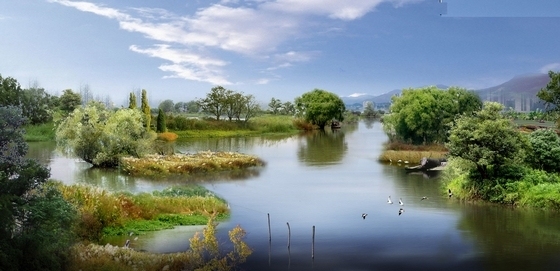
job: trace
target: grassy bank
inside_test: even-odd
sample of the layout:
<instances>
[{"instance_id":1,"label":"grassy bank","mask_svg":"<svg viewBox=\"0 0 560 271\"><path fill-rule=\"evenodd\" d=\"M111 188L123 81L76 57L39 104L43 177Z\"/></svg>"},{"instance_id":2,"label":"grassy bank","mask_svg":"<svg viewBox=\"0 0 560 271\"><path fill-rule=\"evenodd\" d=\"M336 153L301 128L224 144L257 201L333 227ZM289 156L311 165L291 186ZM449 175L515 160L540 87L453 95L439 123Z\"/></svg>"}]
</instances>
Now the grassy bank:
<instances>
[{"instance_id":1,"label":"grassy bank","mask_svg":"<svg viewBox=\"0 0 560 271\"><path fill-rule=\"evenodd\" d=\"M80 217L77 228L77 236L84 240L100 240L103 235L118 235L133 232L151 231L171 228L178 225L203 225L207 223L210 217L225 218L230 213L225 201L204 188L199 186L185 186L168 188L162 191L157 191L150 193L133 194L124 192L112 192L96 187L81 185L73 185L67 186L60 183L52 183L62 192L63 198L76 207Z\"/></svg>"},{"instance_id":2,"label":"grassy bank","mask_svg":"<svg viewBox=\"0 0 560 271\"><path fill-rule=\"evenodd\" d=\"M35 125L27 125L23 128L25 129L24 140L28 142L49 141L55 141L55 127L54 122L50 122L45 124Z\"/></svg>"},{"instance_id":3,"label":"grassy bank","mask_svg":"<svg viewBox=\"0 0 560 271\"><path fill-rule=\"evenodd\" d=\"M173 117L169 120L168 129L179 135L179 140L186 138L204 138L227 137L238 137L253 136L275 134L291 134L299 131L293 123L293 117L282 115L264 115L252 118L248 122L240 121L236 121L205 119L187 118L180 116Z\"/></svg>"},{"instance_id":4,"label":"grassy bank","mask_svg":"<svg viewBox=\"0 0 560 271\"><path fill-rule=\"evenodd\" d=\"M454 159L449 161L446 169L444 172L443 190L451 189L455 198L468 201L483 201L519 207L534 208L553 210L560 210L560 174L556 173L551 173L541 170L529 168L523 168L520 173L520 178L515 180L505 178L492 181L475 182L470 180L467 172L458 170L456 164L460 162Z\"/></svg>"}]
</instances>

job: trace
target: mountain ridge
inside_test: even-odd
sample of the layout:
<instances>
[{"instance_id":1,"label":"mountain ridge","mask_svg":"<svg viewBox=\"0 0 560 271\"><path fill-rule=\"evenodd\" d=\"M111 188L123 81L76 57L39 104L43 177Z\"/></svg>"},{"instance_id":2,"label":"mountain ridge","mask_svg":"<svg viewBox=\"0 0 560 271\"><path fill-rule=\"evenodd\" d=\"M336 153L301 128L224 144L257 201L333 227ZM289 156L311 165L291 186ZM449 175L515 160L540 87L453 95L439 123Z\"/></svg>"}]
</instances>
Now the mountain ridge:
<instances>
[{"instance_id":1,"label":"mountain ridge","mask_svg":"<svg viewBox=\"0 0 560 271\"><path fill-rule=\"evenodd\" d=\"M483 101L495 101L504 104L506 108L511 107L518 111L529 111L544 107L543 104L536 95L538 91L546 86L550 79L548 74L540 73L530 73L517 75L505 82L492 87L473 90L480 96ZM364 104L362 102L370 101L376 104L386 104L391 102L391 97L401 93L403 89L396 89L379 95L372 95L368 94L352 97L340 97L346 105ZM435 86L441 89L447 89L449 86L438 84Z\"/></svg>"}]
</instances>

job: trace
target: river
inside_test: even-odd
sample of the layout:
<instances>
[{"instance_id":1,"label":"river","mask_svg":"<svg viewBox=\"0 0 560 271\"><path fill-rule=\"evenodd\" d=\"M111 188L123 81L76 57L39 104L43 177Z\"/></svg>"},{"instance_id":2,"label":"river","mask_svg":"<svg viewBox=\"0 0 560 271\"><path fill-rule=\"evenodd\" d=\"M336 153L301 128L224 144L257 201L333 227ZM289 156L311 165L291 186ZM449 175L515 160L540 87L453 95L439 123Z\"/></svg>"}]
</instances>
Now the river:
<instances>
[{"instance_id":1,"label":"river","mask_svg":"<svg viewBox=\"0 0 560 271\"><path fill-rule=\"evenodd\" d=\"M36 158L51 168L51 177L66 183L87 183L114 191L147 192L187 182L195 182L203 185L228 201L231 209L231 218L219 224L218 236L227 249L227 231L238 224L247 231L246 241L254 252L242 266L242 270L491 270L560 270L560 213L547 211L514 209L505 206L465 203L448 197L441 188L439 177L407 174L402 166L381 164L377 159L387 138L380 122L361 123L335 131L319 132L280 138L262 138L200 139L178 143L175 149L182 152L194 152L202 150L223 151L235 151L256 155L266 161L266 167L231 174L227 173L155 180L129 177L114 170L90 169L88 164L59 154L52 143L30 143L29 157ZM144 234L130 244L132 248L162 253L188 250L188 239L201 227L178 227L177 229ZM288 250L288 222L291 230L290 246ZM388 195L392 198L394 204L387 204ZM399 198L404 202L404 207L398 204ZM361 213L369 214L364 220ZM399 216L399 208L405 209Z\"/></svg>"}]
</instances>

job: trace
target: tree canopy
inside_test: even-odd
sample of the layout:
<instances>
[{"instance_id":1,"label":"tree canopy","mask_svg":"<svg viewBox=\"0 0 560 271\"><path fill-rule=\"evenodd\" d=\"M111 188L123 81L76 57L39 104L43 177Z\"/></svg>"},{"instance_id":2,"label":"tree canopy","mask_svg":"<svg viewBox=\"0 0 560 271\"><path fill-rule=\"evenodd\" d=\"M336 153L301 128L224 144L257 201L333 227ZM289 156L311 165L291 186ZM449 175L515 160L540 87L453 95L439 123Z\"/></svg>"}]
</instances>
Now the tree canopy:
<instances>
[{"instance_id":1,"label":"tree canopy","mask_svg":"<svg viewBox=\"0 0 560 271\"><path fill-rule=\"evenodd\" d=\"M295 99L295 103L301 114L304 118L306 120L322 129L333 120L343 121L344 119L343 114L346 109L343 101L338 95L321 89L314 89L313 91L307 92Z\"/></svg>"},{"instance_id":2,"label":"tree canopy","mask_svg":"<svg viewBox=\"0 0 560 271\"><path fill-rule=\"evenodd\" d=\"M457 157L468 162L473 167L469 170L471 179L476 181L489 180L494 180L500 177L503 168L509 165L516 165L523 161L524 154L529 145L526 137L521 134L513 123L501 114L504 105L494 102L485 102L482 110L477 112L473 115L463 115L457 119L456 123L452 127L450 131L449 141L446 145L449 151L450 157Z\"/></svg>"},{"instance_id":3,"label":"tree canopy","mask_svg":"<svg viewBox=\"0 0 560 271\"><path fill-rule=\"evenodd\" d=\"M64 260L72 240L71 228L75 217L75 212L72 208L62 197L58 191L44 186L50 175L49 170L34 160L26 159L27 145L24 140L22 126L24 122L21 109L12 106L0 108L0 162L0 270L61 270L64 266Z\"/></svg>"},{"instance_id":4,"label":"tree canopy","mask_svg":"<svg viewBox=\"0 0 560 271\"><path fill-rule=\"evenodd\" d=\"M417 89L405 89L400 96L392 96L391 114L384 118L384 128L389 135L394 139L415 144L442 143L447 140L448 133L450 126L458 115L465 114L469 114L481 108L482 104L481 100L474 92L470 92L464 89L453 87L447 90L441 90L434 86Z\"/></svg>"},{"instance_id":5,"label":"tree canopy","mask_svg":"<svg viewBox=\"0 0 560 271\"><path fill-rule=\"evenodd\" d=\"M67 117L58 127L56 133L56 139L58 144L64 152L74 155L95 166L102 167L114 167L118 165L119 158L124 155L130 155L138 157L150 151L154 137L154 135L146 130L143 126L143 114L137 110L131 109L120 109L116 111L106 109L103 104L96 102L92 102L87 106L76 110Z\"/></svg>"},{"instance_id":6,"label":"tree canopy","mask_svg":"<svg viewBox=\"0 0 560 271\"><path fill-rule=\"evenodd\" d=\"M241 92L237 92L223 88L222 86L217 86L212 88L205 98L199 99L197 100L197 104L199 105L203 112L210 114L216 118L216 120L220 120L221 116L226 115L230 121L234 119L240 121L242 117L246 121L255 116L260 110L260 108L252 95L245 95Z\"/></svg>"},{"instance_id":7,"label":"tree canopy","mask_svg":"<svg viewBox=\"0 0 560 271\"><path fill-rule=\"evenodd\" d=\"M61 110L67 113L69 113L81 105L81 95L78 93L73 92L71 89L66 89L60 97L59 101L60 107Z\"/></svg>"}]
</instances>

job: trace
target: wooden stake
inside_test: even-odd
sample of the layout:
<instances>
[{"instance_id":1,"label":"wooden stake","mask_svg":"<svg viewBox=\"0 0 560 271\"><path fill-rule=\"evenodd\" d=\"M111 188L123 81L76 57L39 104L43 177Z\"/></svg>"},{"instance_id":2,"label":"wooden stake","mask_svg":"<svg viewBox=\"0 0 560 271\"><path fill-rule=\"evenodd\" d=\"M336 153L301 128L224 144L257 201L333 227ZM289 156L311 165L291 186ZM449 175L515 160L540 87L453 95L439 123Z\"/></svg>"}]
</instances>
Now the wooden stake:
<instances>
[{"instance_id":1,"label":"wooden stake","mask_svg":"<svg viewBox=\"0 0 560 271\"><path fill-rule=\"evenodd\" d=\"M287 221L288 233L288 242L287 247L289 250L290 246L291 232L289 223Z\"/></svg>"},{"instance_id":2,"label":"wooden stake","mask_svg":"<svg viewBox=\"0 0 560 271\"><path fill-rule=\"evenodd\" d=\"M313 226L312 229L312 259L314 259L314 250L315 234L315 226Z\"/></svg>"}]
</instances>

